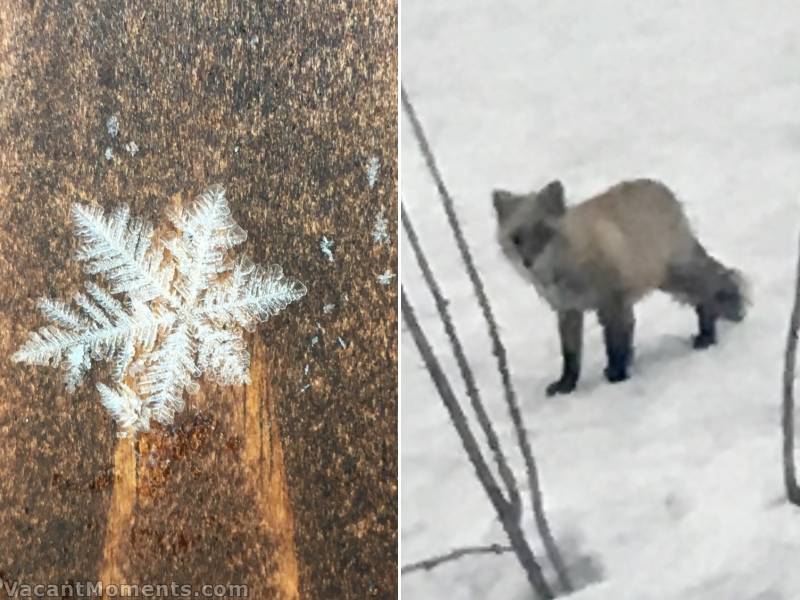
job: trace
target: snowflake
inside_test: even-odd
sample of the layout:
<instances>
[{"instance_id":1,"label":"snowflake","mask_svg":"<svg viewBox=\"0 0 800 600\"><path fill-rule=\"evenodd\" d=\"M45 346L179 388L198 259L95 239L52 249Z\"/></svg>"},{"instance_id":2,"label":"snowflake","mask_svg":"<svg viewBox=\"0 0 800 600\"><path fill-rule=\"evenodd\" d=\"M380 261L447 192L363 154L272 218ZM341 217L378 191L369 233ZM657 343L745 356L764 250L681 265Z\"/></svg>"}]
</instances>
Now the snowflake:
<instances>
[{"instance_id":1,"label":"snowflake","mask_svg":"<svg viewBox=\"0 0 800 600\"><path fill-rule=\"evenodd\" d=\"M397 276L388 270L381 274L377 276L377 282L382 285L389 285L394 277Z\"/></svg>"},{"instance_id":2,"label":"snowflake","mask_svg":"<svg viewBox=\"0 0 800 600\"><path fill-rule=\"evenodd\" d=\"M330 314L335 309L336 305L332 303L327 303L329 304L325 304L322 308L324 314Z\"/></svg>"},{"instance_id":3,"label":"snowflake","mask_svg":"<svg viewBox=\"0 0 800 600\"><path fill-rule=\"evenodd\" d=\"M378 176L381 166L380 161L378 157L373 155L367 162L366 171L367 178L370 189L374 188L374 187L377 182Z\"/></svg>"},{"instance_id":4,"label":"snowflake","mask_svg":"<svg viewBox=\"0 0 800 600\"><path fill-rule=\"evenodd\" d=\"M388 230L388 220L386 219L384 209L382 207L373 224L372 237L375 244L388 244L390 241L390 236Z\"/></svg>"},{"instance_id":5,"label":"snowflake","mask_svg":"<svg viewBox=\"0 0 800 600\"><path fill-rule=\"evenodd\" d=\"M132 156L134 156L138 153L139 149L138 145L133 141L132 140L127 143L125 147L125 148L128 153Z\"/></svg>"},{"instance_id":6,"label":"snowflake","mask_svg":"<svg viewBox=\"0 0 800 600\"><path fill-rule=\"evenodd\" d=\"M106 123L107 132L113 139L117 136L119 132L119 123L118 119L116 115L111 115L113 116L109 117Z\"/></svg>"},{"instance_id":7,"label":"snowflake","mask_svg":"<svg viewBox=\"0 0 800 600\"><path fill-rule=\"evenodd\" d=\"M120 207L107 216L97 207L73 204L72 215L81 244L77 259L84 262L86 272L103 275L108 287L89 282L74 296L75 307L58 300L40 299L38 308L51 323L30 334L27 341L11 358L28 364L61 366L65 373L65 383L72 392L95 361L110 361L113 385L97 384L101 401L118 423L123 434L149 430L150 418L167 425L184 406L184 392L196 393L201 375L224 386L248 382L249 357L243 333L307 294L303 283L284 276L280 265L262 268L245 257L229 260L229 250L246 240L246 232L233 221L223 187L215 185L201 194L188 208L172 210L169 217L176 231L166 240L153 240L154 227L143 221L130 218L128 207Z\"/></svg>"},{"instance_id":8,"label":"snowflake","mask_svg":"<svg viewBox=\"0 0 800 600\"><path fill-rule=\"evenodd\" d=\"M334 258L332 249L334 245L334 241L329 239L325 236L322 237L319 244L320 250L324 256L328 259L329 262L334 262Z\"/></svg>"}]
</instances>

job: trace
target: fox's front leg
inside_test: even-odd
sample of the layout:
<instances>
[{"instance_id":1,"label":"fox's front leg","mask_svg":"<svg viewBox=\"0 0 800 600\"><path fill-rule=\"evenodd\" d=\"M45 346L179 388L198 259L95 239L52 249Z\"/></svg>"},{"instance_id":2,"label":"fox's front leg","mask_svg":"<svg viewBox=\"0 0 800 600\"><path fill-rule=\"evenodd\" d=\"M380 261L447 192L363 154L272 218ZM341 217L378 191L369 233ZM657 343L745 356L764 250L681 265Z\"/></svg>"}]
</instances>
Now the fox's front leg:
<instances>
[{"instance_id":1,"label":"fox's front leg","mask_svg":"<svg viewBox=\"0 0 800 600\"><path fill-rule=\"evenodd\" d=\"M573 391L576 386L580 374L583 330L583 312L576 310L567 310L558 312L558 321L563 360L563 367L560 379L550 384L545 391L550 396L560 393L568 393Z\"/></svg>"},{"instance_id":2,"label":"fox's front leg","mask_svg":"<svg viewBox=\"0 0 800 600\"><path fill-rule=\"evenodd\" d=\"M634 313L631 305L619 299L606 304L597 312L603 329L608 363L604 373L608 381L614 383L627 380L629 375L628 371L633 355L633 343Z\"/></svg>"}]
</instances>

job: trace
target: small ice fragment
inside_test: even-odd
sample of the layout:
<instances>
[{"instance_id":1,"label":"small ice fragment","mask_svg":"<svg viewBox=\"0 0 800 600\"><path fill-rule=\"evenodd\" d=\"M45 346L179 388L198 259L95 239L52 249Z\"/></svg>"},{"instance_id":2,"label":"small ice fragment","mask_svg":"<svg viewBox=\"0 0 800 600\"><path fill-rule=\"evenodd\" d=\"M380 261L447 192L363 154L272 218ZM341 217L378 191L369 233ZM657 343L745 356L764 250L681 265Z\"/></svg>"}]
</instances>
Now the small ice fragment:
<instances>
[{"instance_id":1,"label":"small ice fragment","mask_svg":"<svg viewBox=\"0 0 800 600\"><path fill-rule=\"evenodd\" d=\"M118 119L116 115L111 115L108 119L106 123L107 132L113 139L117 136L119 132L119 123Z\"/></svg>"},{"instance_id":2,"label":"small ice fragment","mask_svg":"<svg viewBox=\"0 0 800 600\"><path fill-rule=\"evenodd\" d=\"M328 239L326 236L322 236L319 246L322 253L328 260L330 262L334 262L333 250L332 249L334 244L333 240Z\"/></svg>"},{"instance_id":3,"label":"small ice fragment","mask_svg":"<svg viewBox=\"0 0 800 600\"><path fill-rule=\"evenodd\" d=\"M379 161L378 157L373 155L367 162L366 171L367 178L370 189L374 188L374 187L377 182L378 176L381 166L380 159Z\"/></svg>"},{"instance_id":4,"label":"small ice fragment","mask_svg":"<svg viewBox=\"0 0 800 600\"><path fill-rule=\"evenodd\" d=\"M377 282L382 285L389 285L394 277L397 276L388 270L382 274L377 276Z\"/></svg>"},{"instance_id":5,"label":"small ice fragment","mask_svg":"<svg viewBox=\"0 0 800 600\"><path fill-rule=\"evenodd\" d=\"M386 219L384 209L382 208L376 217L373 226L372 235L373 239L376 244L382 244L391 242L388 230L388 220Z\"/></svg>"}]
</instances>

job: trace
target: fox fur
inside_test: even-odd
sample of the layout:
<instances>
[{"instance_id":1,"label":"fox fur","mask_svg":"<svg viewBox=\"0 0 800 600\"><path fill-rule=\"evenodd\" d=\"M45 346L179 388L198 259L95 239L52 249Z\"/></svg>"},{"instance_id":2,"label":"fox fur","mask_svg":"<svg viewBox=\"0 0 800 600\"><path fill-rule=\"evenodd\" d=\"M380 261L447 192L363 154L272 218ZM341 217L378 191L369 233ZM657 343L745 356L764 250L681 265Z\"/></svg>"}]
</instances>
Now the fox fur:
<instances>
[{"instance_id":1,"label":"fox fur","mask_svg":"<svg viewBox=\"0 0 800 600\"><path fill-rule=\"evenodd\" d=\"M565 207L563 185L555 180L541 190L521 195L502 190L493 191L493 201L498 221L498 241L507 258L558 314L563 360L562 377L547 388L548 395L571 392L578 382L581 362L583 318L584 311L596 311L603 327L608 363L605 374L610 383L627 379L633 352L634 304L653 290L663 290L681 302L695 306L700 331L694 338L694 348L706 348L716 342L716 322L719 317L738 322L745 316L747 302L742 275L711 257L694 235L679 202L669 188L657 181L641 179L623 182L572 208Z\"/></svg>"}]
</instances>

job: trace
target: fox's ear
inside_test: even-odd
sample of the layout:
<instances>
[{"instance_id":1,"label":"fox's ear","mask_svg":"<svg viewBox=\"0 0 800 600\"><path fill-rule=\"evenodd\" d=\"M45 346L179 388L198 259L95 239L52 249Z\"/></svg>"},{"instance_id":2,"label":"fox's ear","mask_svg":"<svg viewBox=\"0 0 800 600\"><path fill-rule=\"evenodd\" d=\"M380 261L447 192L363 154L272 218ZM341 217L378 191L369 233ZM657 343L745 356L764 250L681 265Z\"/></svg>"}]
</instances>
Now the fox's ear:
<instances>
[{"instance_id":1,"label":"fox's ear","mask_svg":"<svg viewBox=\"0 0 800 600\"><path fill-rule=\"evenodd\" d=\"M492 193L493 204L499 220L501 221L511 214L515 208L519 205L521 199L510 192L505 190L494 190Z\"/></svg>"},{"instance_id":2,"label":"fox's ear","mask_svg":"<svg viewBox=\"0 0 800 600\"><path fill-rule=\"evenodd\" d=\"M554 216L562 216L565 212L564 189L562 182L555 180L546 185L537 195L537 200L547 213Z\"/></svg>"}]
</instances>

